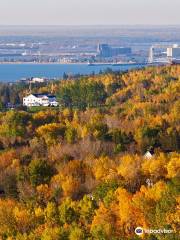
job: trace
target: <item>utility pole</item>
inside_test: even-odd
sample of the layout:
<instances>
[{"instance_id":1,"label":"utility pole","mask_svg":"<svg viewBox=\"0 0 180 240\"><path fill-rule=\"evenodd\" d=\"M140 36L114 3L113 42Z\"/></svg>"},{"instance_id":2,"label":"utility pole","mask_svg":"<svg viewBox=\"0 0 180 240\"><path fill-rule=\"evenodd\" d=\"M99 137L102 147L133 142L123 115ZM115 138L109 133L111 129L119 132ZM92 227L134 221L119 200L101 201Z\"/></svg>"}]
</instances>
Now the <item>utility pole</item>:
<instances>
[{"instance_id":1,"label":"utility pole","mask_svg":"<svg viewBox=\"0 0 180 240\"><path fill-rule=\"evenodd\" d=\"M29 94L33 93L32 92L32 84L30 80L29 89Z\"/></svg>"}]
</instances>

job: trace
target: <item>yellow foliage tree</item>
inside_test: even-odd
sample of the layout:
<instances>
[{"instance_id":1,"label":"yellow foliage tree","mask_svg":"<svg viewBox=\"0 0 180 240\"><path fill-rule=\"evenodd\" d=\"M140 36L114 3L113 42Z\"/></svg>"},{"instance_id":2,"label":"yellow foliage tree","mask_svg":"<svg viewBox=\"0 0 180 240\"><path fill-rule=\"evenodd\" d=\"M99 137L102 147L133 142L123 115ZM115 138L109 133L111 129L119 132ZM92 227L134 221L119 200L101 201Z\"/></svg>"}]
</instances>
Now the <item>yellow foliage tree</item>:
<instances>
[{"instance_id":1,"label":"yellow foliage tree","mask_svg":"<svg viewBox=\"0 0 180 240\"><path fill-rule=\"evenodd\" d=\"M165 177L167 174L167 168L168 158L165 154L161 153L160 154L160 155L155 157L151 159L146 159L142 165L142 170L145 174L150 175L156 179L158 179L160 177Z\"/></svg>"},{"instance_id":2,"label":"yellow foliage tree","mask_svg":"<svg viewBox=\"0 0 180 240\"><path fill-rule=\"evenodd\" d=\"M101 157L97 159L96 158L95 164L93 170L95 176L97 180L106 180L114 178L114 176L115 176L117 172L116 171L116 167L115 162L108 157Z\"/></svg>"},{"instance_id":3,"label":"yellow foliage tree","mask_svg":"<svg viewBox=\"0 0 180 240\"><path fill-rule=\"evenodd\" d=\"M167 170L168 174L167 177L169 178L180 177L180 154L176 153L174 154L173 154L170 156L170 160L168 164L167 165Z\"/></svg>"},{"instance_id":4,"label":"yellow foliage tree","mask_svg":"<svg viewBox=\"0 0 180 240\"><path fill-rule=\"evenodd\" d=\"M120 160L120 164L117 168L118 174L122 176L125 180L130 181L132 181L139 177L140 173L142 160L141 157L140 157L136 155L124 155Z\"/></svg>"}]
</instances>

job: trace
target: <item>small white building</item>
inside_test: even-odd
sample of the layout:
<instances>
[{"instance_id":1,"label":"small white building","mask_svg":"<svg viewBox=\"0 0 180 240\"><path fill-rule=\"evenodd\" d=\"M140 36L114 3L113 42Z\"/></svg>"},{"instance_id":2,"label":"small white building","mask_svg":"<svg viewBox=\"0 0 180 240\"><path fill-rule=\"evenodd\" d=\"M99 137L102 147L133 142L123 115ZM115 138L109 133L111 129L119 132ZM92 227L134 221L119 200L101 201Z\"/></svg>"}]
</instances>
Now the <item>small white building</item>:
<instances>
[{"instance_id":1,"label":"small white building","mask_svg":"<svg viewBox=\"0 0 180 240\"><path fill-rule=\"evenodd\" d=\"M152 159L154 157L154 153L152 151L148 151L144 154L144 158L147 159Z\"/></svg>"},{"instance_id":2,"label":"small white building","mask_svg":"<svg viewBox=\"0 0 180 240\"><path fill-rule=\"evenodd\" d=\"M31 107L32 106L58 106L58 103L55 95L47 94L31 94L23 98L23 106Z\"/></svg>"},{"instance_id":3,"label":"small white building","mask_svg":"<svg viewBox=\"0 0 180 240\"><path fill-rule=\"evenodd\" d=\"M47 81L45 78L33 77L31 80L32 83L43 83Z\"/></svg>"}]
</instances>

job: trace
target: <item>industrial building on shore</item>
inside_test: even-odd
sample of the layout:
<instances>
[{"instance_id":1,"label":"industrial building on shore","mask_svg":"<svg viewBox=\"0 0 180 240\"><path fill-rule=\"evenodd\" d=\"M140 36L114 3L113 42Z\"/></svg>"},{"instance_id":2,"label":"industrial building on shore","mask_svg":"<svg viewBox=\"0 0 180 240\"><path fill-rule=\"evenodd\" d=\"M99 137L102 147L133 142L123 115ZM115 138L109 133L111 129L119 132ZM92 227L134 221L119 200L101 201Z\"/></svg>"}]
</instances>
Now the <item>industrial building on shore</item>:
<instances>
[{"instance_id":1,"label":"industrial building on shore","mask_svg":"<svg viewBox=\"0 0 180 240\"><path fill-rule=\"evenodd\" d=\"M127 47L113 47L107 44L99 44L97 50L97 54L98 52L99 57L105 58L118 56L121 55L131 55L132 51L131 52L131 48Z\"/></svg>"}]
</instances>

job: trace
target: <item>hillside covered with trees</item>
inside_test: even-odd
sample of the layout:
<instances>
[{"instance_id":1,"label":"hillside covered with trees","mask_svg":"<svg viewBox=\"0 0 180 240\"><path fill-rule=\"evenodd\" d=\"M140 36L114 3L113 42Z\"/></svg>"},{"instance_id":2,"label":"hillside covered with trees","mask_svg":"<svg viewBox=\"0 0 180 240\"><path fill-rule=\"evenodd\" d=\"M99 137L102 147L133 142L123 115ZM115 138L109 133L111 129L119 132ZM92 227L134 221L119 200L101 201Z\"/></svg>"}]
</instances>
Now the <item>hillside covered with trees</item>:
<instances>
[{"instance_id":1,"label":"hillside covered with trees","mask_svg":"<svg viewBox=\"0 0 180 240\"><path fill-rule=\"evenodd\" d=\"M1 113L0 111L0 239L5 240L132 240L140 239L151 240L178 240L180 232L180 109L180 66L149 67L141 70L135 70L124 73L109 73L75 79L57 81L53 84L36 85L32 86L32 91L40 93L52 92L56 95L60 104L59 108L26 109L22 107L5 111L3 107L9 101L14 104L19 104L28 90L28 86L0 84ZM172 230L172 234L144 234L139 237L135 233L136 226L145 229L163 229ZM153 154L150 159L143 156L148 150Z\"/></svg>"}]
</instances>

